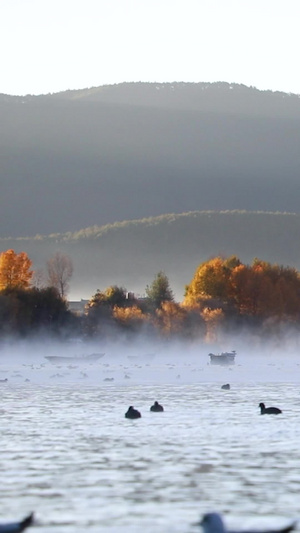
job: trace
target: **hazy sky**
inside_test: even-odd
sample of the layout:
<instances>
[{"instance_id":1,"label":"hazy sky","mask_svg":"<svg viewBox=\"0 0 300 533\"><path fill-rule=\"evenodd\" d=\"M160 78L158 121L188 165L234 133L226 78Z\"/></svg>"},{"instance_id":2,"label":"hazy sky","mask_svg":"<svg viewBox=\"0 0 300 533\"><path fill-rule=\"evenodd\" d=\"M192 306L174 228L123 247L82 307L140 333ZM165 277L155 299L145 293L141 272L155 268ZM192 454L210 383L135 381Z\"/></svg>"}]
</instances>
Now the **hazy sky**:
<instances>
[{"instance_id":1,"label":"hazy sky","mask_svg":"<svg viewBox=\"0 0 300 533\"><path fill-rule=\"evenodd\" d=\"M0 0L0 34L1 66L0 93L15 94L37 94L130 81L154 81L158 82L187 81L224 81L252 85L258 88L300 93L299 59L300 41L300 0Z\"/></svg>"}]
</instances>

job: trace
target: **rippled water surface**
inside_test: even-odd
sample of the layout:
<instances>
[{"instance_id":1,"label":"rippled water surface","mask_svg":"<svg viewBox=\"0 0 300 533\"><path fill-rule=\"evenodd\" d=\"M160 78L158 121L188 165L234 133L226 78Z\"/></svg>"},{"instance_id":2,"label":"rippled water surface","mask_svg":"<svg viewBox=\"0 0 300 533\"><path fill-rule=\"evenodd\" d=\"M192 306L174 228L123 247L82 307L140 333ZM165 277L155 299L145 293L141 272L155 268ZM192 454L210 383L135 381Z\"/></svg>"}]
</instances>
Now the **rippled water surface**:
<instances>
[{"instance_id":1,"label":"rippled water surface","mask_svg":"<svg viewBox=\"0 0 300 533\"><path fill-rule=\"evenodd\" d=\"M8 362L3 360L0 366L0 382L1 446L1 515L3 519L20 518L31 510L35 510L38 530L42 532L81 532L85 530L131 533L142 530L146 533L199 531L193 523L205 512L218 509L231 527L280 526L299 516L300 498L300 405L299 366L297 361L266 360L260 365L259 360L243 361L231 368L211 367L206 360L193 359L174 363L172 359L136 362L126 359L104 359L94 365L78 366L52 365L41 356L32 363L21 359ZM260 416L258 406L260 401L281 407L283 414L278 416ZM125 419L124 414L130 404L141 410L142 418L135 421ZM164 405L165 413L150 413L149 408L155 399ZM221 385L228 382L232 385L229 391L222 390Z\"/></svg>"}]
</instances>

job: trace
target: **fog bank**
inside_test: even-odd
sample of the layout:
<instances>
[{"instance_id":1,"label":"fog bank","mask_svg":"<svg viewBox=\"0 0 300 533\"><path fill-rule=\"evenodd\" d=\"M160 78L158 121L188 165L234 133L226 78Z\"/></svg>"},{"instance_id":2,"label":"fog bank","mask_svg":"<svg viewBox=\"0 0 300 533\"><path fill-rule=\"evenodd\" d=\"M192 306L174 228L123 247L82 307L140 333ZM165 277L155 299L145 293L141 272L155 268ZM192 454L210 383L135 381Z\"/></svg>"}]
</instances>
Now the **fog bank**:
<instances>
[{"instance_id":1,"label":"fog bank","mask_svg":"<svg viewBox=\"0 0 300 533\"><path fill-rule=\"evenodd\" d=\"M225 383L235 384L242 383L287 382L296 383L300 381L300 360L297 340L280 347L270 343L258 346L234 337L227 344L227 348L221 350L216 346L199 343L152 343L144 341L128 343L118 341L106 343L102 345L98 342L82 342L78 341L60 343L47 340L31 342L10 340L2 344L0 354L0 384L1 388L19 386L30 387L30 384L51 385L75 384L79 386L120 387L147 385L174 384L185 386L201 383L215 383L217 388ZM231 351L233 349L237 351L235 363L227 366L211 365L209 352ZM95 353L105 354L94 361L84 360L84 356ZM47 360L48 356L70 357L70 360L56 361Z\"/></svg>"}]
</instances>

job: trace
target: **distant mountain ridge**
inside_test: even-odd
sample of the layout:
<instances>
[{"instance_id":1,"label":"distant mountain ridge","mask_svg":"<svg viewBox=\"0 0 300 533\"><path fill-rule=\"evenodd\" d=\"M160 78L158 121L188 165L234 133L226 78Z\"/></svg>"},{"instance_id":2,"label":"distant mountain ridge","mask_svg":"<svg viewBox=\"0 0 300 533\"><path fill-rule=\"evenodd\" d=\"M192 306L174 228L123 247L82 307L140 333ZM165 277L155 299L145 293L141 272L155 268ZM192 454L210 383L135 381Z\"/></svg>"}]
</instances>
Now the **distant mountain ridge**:
<instances>
[{"instance_id":1,"label":"distant mountain ridge","mask_svg":"<svg viewBox=\"0 0 300 533\"><path fill-rule=\"evenodd\" d=\"M71 232L93 225L100 226L118 221L183 212L209 210L215 211L228 210L299 212L300 182L299 177L300 105L299 96L250 88L239 84L215 83L180 83L166 84L128 83L40 96L19 97L0 95L0 178L1 192L0 233L2 237Z\"/></svg>"},{"instance_id":2,"label":"distant mountain ridge","mask_svg":"<svg viewBox=\"0 0 300 533\"><path fill-rule=\"evenodd\" d=\"M203 82L195 83L181 82L165 83L127 82L119 84L110 85L39 95L15 96L0 94L0 103L30 104L53 103L58 101L67 102L92 102L100 104L127 105L138 107L153 107L190 110L209 112L220 112L225 113L240 112L248 114L262 114L275 116L289 113L295 118L295 111L299 116L300 112L299 100L300 94L286 93L279 91L261 90L241 84L222 82L207 83Z\"/></svg>"},{"instance_id":3,"label":"distant mountain ridge","mask_svg":"<svg viewBox=\"0 0 300 533\"><path fill-rule=\"evenodd\" d=\"M44 267L48 258L57 251L67 253L72 258L74 266L74 274L71 284L71 299L90 298L98 288L102 290L113 284L124 286L127 290L144 295L146 285L151 283L156 273L162 269L167 275L178 300L182 298L185 286L190 282L198 265L212 257L219 255L225 256L236 255L245 263L251 263L255 257L271 262L300 269L300 214L234 211L215 212L209 211L166 215L87 228L75 232L59 233L46 236L37 235L33 238L0 239L0 250L12 248L16 251L26 251L33 261L33 268L37 270Z\"/></svg>"}]
</instances>

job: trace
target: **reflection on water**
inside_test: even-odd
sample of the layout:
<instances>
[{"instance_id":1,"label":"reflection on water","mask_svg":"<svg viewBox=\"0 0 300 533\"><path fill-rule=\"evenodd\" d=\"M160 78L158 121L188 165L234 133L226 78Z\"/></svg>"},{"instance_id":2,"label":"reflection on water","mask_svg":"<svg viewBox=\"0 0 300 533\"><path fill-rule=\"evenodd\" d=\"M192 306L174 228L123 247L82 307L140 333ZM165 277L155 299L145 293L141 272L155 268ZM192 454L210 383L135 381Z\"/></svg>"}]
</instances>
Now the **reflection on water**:
<instances>
[{"instance_id":1,"label":"reflection on water","mask_svg":"<svg viewBox=\"0 0 300 533\"><path fill-rule=\"evenodd\" d=\"M52 383L51 374L62 373L66 370L48 367L48 379L35 382L37 371L32 373L31 382L25 382L26 370L21 364L12 368L2 366L9 378L7 383L1 383L1 437L2 451L0 465L2 482L0 486L1 512L3 519L20 518L32 510L36 511L40 532L79 532L86 528L92 531L126 532L197 532L197 527L192 525L205 511L216 510L224 513L228 524L234 527L269 525L277 527L298 516L300 483L299 456L300 428L300 393L298 384L277 382L266 383L231 380L231 391L221 390L221 384L228 382L229 370L217 370L213 381L176 383L178 368L173 368L174 381L167 384L111 382L88 383L84 381ZM281 408L284 414L277 416L261 416L258 405L261 401ZM129 405L133 405L142 412L142 419L130 421L123 417ZM165 407L165 413L151 413L149 409L155 399ZM128 367L124 372L134 372ZM19 380L12 377L19 373Z\"/></svg>"}]
</instances>

